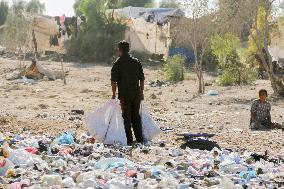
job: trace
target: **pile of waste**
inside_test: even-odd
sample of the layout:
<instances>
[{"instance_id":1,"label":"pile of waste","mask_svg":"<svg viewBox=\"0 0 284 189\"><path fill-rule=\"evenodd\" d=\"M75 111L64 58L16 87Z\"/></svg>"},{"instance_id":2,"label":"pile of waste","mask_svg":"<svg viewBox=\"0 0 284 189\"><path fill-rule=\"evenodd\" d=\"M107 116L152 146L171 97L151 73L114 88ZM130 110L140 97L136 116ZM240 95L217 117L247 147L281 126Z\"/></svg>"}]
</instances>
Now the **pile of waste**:
<instances>
[{"instance_id":1,"label":"pile of waste","mask_svg":"<svg viewBox=\"0 0 284 189\"><path fill-rule=\"evenodd\" d=\"M284 165L281 159L273 159L266 155L261 155L254 153L244 152L240 154L226 150L221 150L216 147L210 151L195 149L191 149L190 147L180 148L175 141L158 141L150 143L147 145L124 146L114 145L105 145L101 143L97 143L87 132L76 138L74 132L66 132L57 137L53 137L42 135L32 135L28 133L21 134L3 133L0 134L1 151L0 166L0 186L6 186L13 189L26 188L36 189L47 188L57 189L64 188L82 188L120 189L135 188L139 189L174 188L182 189L193 188L221 188L225 189L242 188L278 188L284 185Z\"/></svg>"}]
</instances>

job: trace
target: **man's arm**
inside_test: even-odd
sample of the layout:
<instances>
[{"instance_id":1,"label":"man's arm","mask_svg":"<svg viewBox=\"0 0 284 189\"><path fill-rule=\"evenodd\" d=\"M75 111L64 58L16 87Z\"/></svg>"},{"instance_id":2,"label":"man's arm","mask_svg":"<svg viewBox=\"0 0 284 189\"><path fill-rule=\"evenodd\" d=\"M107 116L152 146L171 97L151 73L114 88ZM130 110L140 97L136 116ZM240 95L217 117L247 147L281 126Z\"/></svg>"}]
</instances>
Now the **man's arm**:
<instances>
[{"instance_id":1,"label":"man's arm","mask_svg":"<svg viewBox=\"0 0 284 189\"><path fill-rule=\"evenodd\" d=\"M143 68L141 63L139 61L140 66L139 64L139 73L140 71L139 76L140 85L140 89L141 95L140 93L141 97L141 100L144 100L144 84L145 78Z\"/></svg>"},{"instance_id":2,"label":"man's arm","mask_svg":"<svg viewBox=\"0 0 284 189\"><path fill-rule=\"evenodd\" d=\"M117 84L115 81L111 81L112 91L112 99L115 99L116 98L116 94Z\"/></svg>"},{"instance_id":3,"label":"man's arm","mask_svg":"<svg viewBox=\"0 0 284 189\"><path fill-rule=\"evenodd\" d=\"M144 80L140 80L140 89L141 95L140 93L141 97L141 100L144 100Z\"/></svg>"},{"instance_id":4,"label":"man's arm","mask_svg":"<svg viewBox=\"0 0 284 189\"><path fill-rule=\"evenodd\" d=\"M118 59L114 64L111 71L111 78L112 94L112 99L115 99L116 97L117 82L119 77L119 73L118 62L117 63Z\"/></svg>"}]
</instances>

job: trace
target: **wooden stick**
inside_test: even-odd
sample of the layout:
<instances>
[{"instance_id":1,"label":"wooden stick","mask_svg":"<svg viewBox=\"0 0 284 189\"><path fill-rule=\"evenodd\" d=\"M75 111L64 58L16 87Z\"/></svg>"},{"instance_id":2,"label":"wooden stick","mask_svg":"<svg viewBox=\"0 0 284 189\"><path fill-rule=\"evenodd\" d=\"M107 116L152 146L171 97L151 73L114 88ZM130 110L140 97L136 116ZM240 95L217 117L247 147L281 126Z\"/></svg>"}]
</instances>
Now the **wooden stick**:
<instances>
[{"instance_id":1,"label":"wooden stick","mask_svg":"<svg viewBox=\"0 0 284 189\"><path fill-rule=\"evenodd\" d=\"M63 59L62 57L61 62L62 73L64 84L65 86L66 84L66 79L63 65Z\"/></svg>"}]
</instances>

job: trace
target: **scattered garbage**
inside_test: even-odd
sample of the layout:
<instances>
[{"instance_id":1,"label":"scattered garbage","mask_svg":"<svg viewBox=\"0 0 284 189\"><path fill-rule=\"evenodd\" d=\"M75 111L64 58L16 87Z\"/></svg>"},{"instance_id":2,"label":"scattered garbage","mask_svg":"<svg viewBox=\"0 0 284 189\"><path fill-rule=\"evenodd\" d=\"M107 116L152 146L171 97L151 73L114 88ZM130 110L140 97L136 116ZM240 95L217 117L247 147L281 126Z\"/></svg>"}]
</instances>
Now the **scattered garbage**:
<instances>
[{"instance_id":1,"label":"scattered garbage","mask_svg":"<svg viewBox=\"0 0 284 189\"><path fill-rule=\"evenodd\" d=\"M175 130L173 128L167 127L161 127L160 129L164 132L166 133L173 132Z\"/></svg>"},{"instance_id":2,"label":"scattered garbage","mask_svg":"<svg viewBox=\"0 0 284 189\"><path fill-rule=\"evenodd\" d=\"M14 167L14 164L8 159L1 159L0 162L0 176L4 176L6 175L8 170L11 169L15 168Z\"/></svg>"},{"instance_id":3,"label":"scattered garbage","mask_svg":"<svg viewBox=\"0 0 284 189\"><path fill-rule=\"evenodd\" d=\"M208 91L207 95L210 96L215 96L219 95L219 92L215 90L212 90Z\"/></svg>"},{"instance_id":4,"label":"scattered garbage","mask_svg":"<svg viewBox=\"0 0 284 189\"><path fill-rule=\"evenodd\" d=\"M200 150L199 142L197 143L198 149L188 148L180 148L171 141L158 141L152 142L147 146L138 143L136 146L108 145L92 142L90 133L85 133L77 137L71 131L62 134L57 138L41 135L35 136L29 133L25 132L20 135L9 133L0 133L0 140L6 142L2 142L0 148L0 185L5 184L11 189L26 188L34 189L47 188L59 189L64 188L76 188L80 189L89 188L100 188L104 189L111 188L141 189L148 188L152 189L165 188L176 188L180 189L195 188L219 188L223 189L260 188L280 188L284 186L283 178L284 170L283 156L278 158L268 156L268 153L262 154L245 151L238 153L224 149L220 149L216 144L213 149L209 144L210 149ZM180 134L185 142L209 141L213 134L201 133L202 134L186 133Z\"/></svg>"},{"instance_id":5,"label":"scattered garbage","mask_svg":"<svg viewBox=\"0 0 284 189\"><path fill-rule=\"evenodd\" d=\"M164 81L156 80L158 81L151 81L149 84L150 87L160 87L167 86L170 84Z\"/></svg>"},{"instance_id":6,"label":"scattered garbage","mask_svg":"<svg viewBox=\"0 0 284 189\"><path fill-rule=\"evenodd\" d=\"M21 78L23 79L17 79L12 82L14 83L16 83L21 84L19 83L28 84L36 84L37 82L33 79L29 79L25 77Z\"/></svg>"},{"instance_id":7,"label":"scattered garbage","mask_svg":"<svg viewBox=\"0 0 284 189\"><path fill-rule=\"evenodd\" d=\"M66 144L69 145L74 143L74 137L72 133L68 132L67 132L63 134L57 139L58 143L62 145L62 144Z\"/></svg>"}]
</instances>

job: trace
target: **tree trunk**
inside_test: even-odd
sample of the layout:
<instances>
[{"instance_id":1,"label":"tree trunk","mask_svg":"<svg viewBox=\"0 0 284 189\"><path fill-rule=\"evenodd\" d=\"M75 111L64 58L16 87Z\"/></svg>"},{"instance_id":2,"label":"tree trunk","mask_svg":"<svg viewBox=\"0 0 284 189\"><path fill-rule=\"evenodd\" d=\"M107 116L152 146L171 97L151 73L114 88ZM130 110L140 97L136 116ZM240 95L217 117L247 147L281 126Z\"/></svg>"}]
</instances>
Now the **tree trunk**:
<instances>
[{"instance_id":1,"label":"tree trunk","mask_svg":"<svg viewBox=\"0 0 284 189\"><path fill-rule=\"evenodd\" d=\"M202 68L199 62L194 63L196 64L195 66L195 70L198 80L198 93L200 94L204 94L205 92L205 88L204 79L202 71Z\"/></svg>"},{"instance_id":2,"label":"tree trunk","mask_svg":"<svg viewBox=\"0 0 284 189\"><path fill-rule=\"evenodd\" d=\"M200 82L201 82L200 84L201 86L200 85L201 92L199 93L204 94L205 92L205 86L204 79L202 71L202 68L200 71L200 77L201 75Z\"/></svg>"},{"instance_id":3,"label":"tree trunk","mask_svg":"<svg viewBox=\"0 0 284 189\"><path fill-rule=\"evenodd\" d=\"M271 85L275 95L279 95L284 96L284 74L279 74L274 73L272 61L272 58L268 50L268 47L265 47L261 57L262 62L261 60L263 66L268 74Z\"/></svg>"},{"instance_id":4,"label":"tree trunk","mask_svg":"<svg viewBox=\"0 0 284 189\"><path fill-rule=\"evenodd\" d=\"M271 82L271 85L275 94L278 95L284 96L284 77L278 76L274 74L273 74L270 72L268 72L269 78Z\"/></svg>"}]
</instances>

